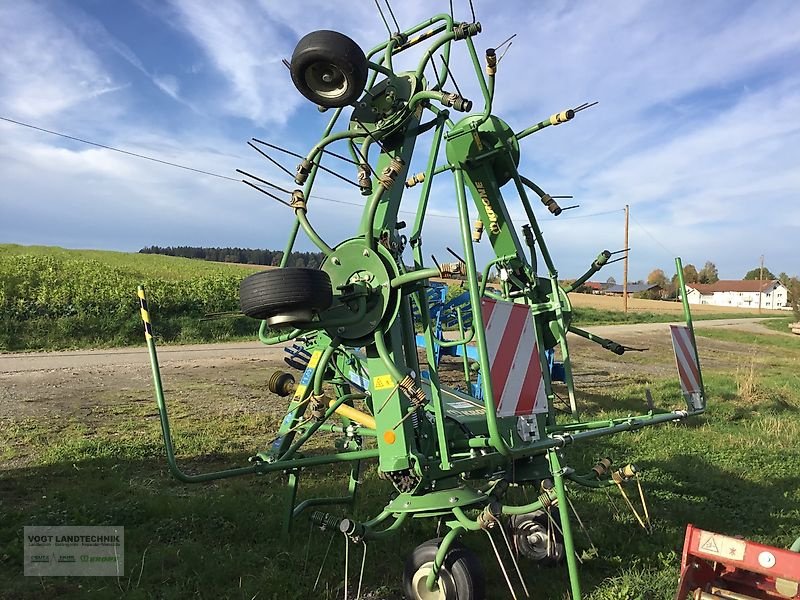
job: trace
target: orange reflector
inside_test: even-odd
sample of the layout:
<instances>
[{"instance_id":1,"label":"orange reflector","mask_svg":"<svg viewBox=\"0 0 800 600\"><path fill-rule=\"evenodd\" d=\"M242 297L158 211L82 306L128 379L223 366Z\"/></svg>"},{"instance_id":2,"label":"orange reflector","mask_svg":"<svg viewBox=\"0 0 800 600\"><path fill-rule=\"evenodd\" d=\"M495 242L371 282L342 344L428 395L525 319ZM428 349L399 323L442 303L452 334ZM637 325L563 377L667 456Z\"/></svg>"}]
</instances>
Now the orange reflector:
<instances>
[{"instance_id":1,"label":"orange reflector","mask_svg":"<svg viewBox=\"0 0 800 600\"><path fill-rule=\"evenodd\" d=\"M388 430L384 432L383 437L384 441L388 444L394 444L396 440L396 436L394 432L390 430Z\"/></svg>"}]
</instances>

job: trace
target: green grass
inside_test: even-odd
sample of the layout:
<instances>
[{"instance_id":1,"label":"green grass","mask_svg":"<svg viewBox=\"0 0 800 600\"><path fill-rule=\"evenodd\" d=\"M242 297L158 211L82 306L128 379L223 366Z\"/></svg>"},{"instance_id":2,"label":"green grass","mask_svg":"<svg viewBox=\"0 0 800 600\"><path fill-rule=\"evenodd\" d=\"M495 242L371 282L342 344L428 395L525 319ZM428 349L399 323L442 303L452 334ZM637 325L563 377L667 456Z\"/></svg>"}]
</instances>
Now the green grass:
<instances>
[{"instance_id":1,"label":"green grass","mask_svg":"<svg viewBox=\"0 0 800 600\"><path fill-rule=\"evenodd\" d=\"M724 341L742 344L751 344L760 347L777 347L789 349L800 349L800 336L791 335L788 330L773 328L788 335L763 334L751 333L742 331L721 329L710 329L704 328L695 330L695 335Z\"/></svg>"},{"instance_id":2,"label":"green grass","mask_svg":"<svg viewBox=\"0 0 800 600\"><path fill-rule=\"evenodd\" d=\"M156 255L92 250L70 250L54 247L0 244L0 352L124 346L141 344L141 329L135 292L137 285L144 284L148 292L158 340L162 343L185 343L253 339L259 323L244 317L227 317L221 320L203 320L206 314L238 311L238 286L241 279L253 272L251 267ZM665 322L680 319L678 315L665 313L608 311L590 308L575 308L573 314L576 325L657 322ZM747 317L747 313L722 313L699 314L698 319ZM463 290L457 286L451 286L449 297Z\"/></svg>"},{"instance_id":3,"label":"green grass","mask_svg":"<svg viewBox=\"0 0 800 600\"><path fill-rule=\"evenodd\" d=\"M683 320L683 313L661 313L633 311L629 312L604 310L588 307L573 307L573 322L577 325L590 325L636 323L651 323L678 322ZM724 312L714 313L704 313L692 314L693 320L737 319L746 318L751 318L755 315L747 313L728 313Z\"/></svg>"},{"instance_id":4,"label":"green grass","mask_svg":"<svg viewBox=\"0 0 800 600\"><path fill-rule=\"evenodd\" d=\"M171 479L164 462L159 427L151 401L103 405L101 397L91 419L43 417L0 423L0 466L0 478L0 534L0 589L5 597L245 598L342 598L343 542L337 534L317 592L310 591L331 536L315 530L306 562L309 527L301 518L290 544L280 538L284 494L281 475L239 478L201 485L183 485ZM617 465L633 461L643 470L644 487L655 526L652 536L642 533L618 495L575 489L574 502L600 552L590 552L586 536L576 527L575 536L585 562L580 571L587 600L673 599L685 524L787 547L800 532L800 347L788 347L772 334L741 343L741 366L733 371L705 372L709 413L688 423L653 427L568 448L567 463L583 473L600 457L611 456ZM189 397L212 393L199 383L168 384L177 446L182 466L193 472L243 464L252 450L266 446L279 420L260 411L227 414L223 405L202 411ZM101 578L26 578L22 576L22 526L40 524L124 525L126 538L125 575L117 580ZM403 559L417 543L434 536L432 522L417 519L391 539L370 544L365 575L366 589L386 591L376 598L396 599ZM621 377L579 399L593 417L614 416L641 409L647 384L660 407L681 401L675 379L646 381L641 377ZM539 569L523 562L528 586L538 598L564 599L568 587L564 568ZM376 515L391 492L389 484L377 478L374 465L365 470L358 507L351 513L360 520ZM341 494L345 485L343 468L309 469L302 474L301 497ZM479 553L488 574L491 600L508 597L484 535L470 533L465 541ZM350 554L352 579L361 555L355 546Z\"/></svg>"},{"instance_id":5,"label":"green grass","mask_svg":"<svg viewBox=\"0 0 800 600\"><path fill-rule=\"evenodd\" d=\"M782 333L790 333L789 325L793 323L799 321L793 317L781 317L779 318L775 318L764 321L764 325L769 328Z\"/></svg>"},{"instance_id":6,"label":"green grass","mask_svg":"<svg viewBox=\"0 0 800 600\"><path fill-rule=\"evenodd\" d=\"M142 327L138 312L137 285L144 284L148 292L151 310L159 341L170 343L206 342L254 336L259 323L243 317L220 320L202 320L208 313L238 311L238 286L241 279L252 272L250 268L173 257L90 250L69 250L47 247L0 245L0 351L39 350L135 345L141 343Z\"/></svg>"}]
</instances>

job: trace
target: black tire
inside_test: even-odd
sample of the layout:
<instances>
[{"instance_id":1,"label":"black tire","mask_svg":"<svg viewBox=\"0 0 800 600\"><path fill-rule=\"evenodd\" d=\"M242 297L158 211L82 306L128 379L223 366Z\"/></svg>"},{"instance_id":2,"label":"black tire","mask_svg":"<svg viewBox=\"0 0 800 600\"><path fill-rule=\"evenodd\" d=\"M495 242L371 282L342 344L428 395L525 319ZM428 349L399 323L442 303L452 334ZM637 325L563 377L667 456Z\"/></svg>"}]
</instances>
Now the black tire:
<instances>
[{"instance_id":1,"label":"black tire","mask_svg":"<svg viewBox=\"0 0 800 600\"><path fill-rule=\"evenodd\" d=\"M474 553L462 544L456 541L451 545L439 574L439 589L443 591L445 600L485 600L485 576L482 566ZM403 588L405 596L408 600L420 600L425 598L415 591L415 586L424 585L424 569L433 563L438 548L443 538L435 538L422 544L415 549L406 561L403 580Z\"/></svg>"},{"instance_id":2,"label":"black tire","mask_svg":"<svg viewBox=\"0 0 800 600\"><path fill-rule=\"evenodd\" d=\"M550 516L558 527L553 526L549 521L547 513L543 510L512 516L510 526L515 545L519 554L543 566L557 566L563 562L565 553L563 536L560 529L561 525L559 511L555 509L550 511ZM549 545L547 540L548 534L550 538Z\"/></svg>"},{"instance_id":3,"label":"black tire","mask_svg":"<svg viewBox=\"0 0 800 600\"><path fill-rule=\"evenodd\" d=\"M299 41L293 53L290 64L291 77L296 88L304 96L316 104L328 108L343 107L354 103L360 96L364 89L368 73L368 63L363 51L352 39L336 31L318 30L308 34Z\"/></svg>"},{"instance_id":4,"label":"black tire","mask_svg":"<svg viewBox=\"0 0 800 600\"><path fill-rule=\"evenodd\" d=\"M328 274L320 270L304 268L282 268L257 273L242 279L240 286L240 308L245 315L258 319L266 319L288 312L303 310L321 311L327 309L333 302L332 287Z\"/></svg>"}]
</instances>

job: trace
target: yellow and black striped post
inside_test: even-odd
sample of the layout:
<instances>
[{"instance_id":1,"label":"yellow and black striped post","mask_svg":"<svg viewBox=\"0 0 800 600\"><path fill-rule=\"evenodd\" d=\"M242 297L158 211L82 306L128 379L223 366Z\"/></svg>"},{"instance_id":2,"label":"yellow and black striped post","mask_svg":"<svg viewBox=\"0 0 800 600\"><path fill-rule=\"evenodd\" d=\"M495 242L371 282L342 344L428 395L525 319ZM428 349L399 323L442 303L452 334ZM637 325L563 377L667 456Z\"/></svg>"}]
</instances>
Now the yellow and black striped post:
<instances>
[{"instance_id":1,"label":"yellow and black striped post","mask_svg":"<svg viewBox=\"0 0 800 600\"><path fill-rule=\"evenodd\" d=\"M140 302L140 307L141 317L144 323L145 335L145 339L149 341L153 336L146 296L143 286L138 286L137 294Z\"/></svg>"},{"instance_id":2,"label":"yellow and black striped post","mask_svg":"<svg viewBox=\"0 0 800 600\"><path fill-rule=\"evenodd\" d=\"M170 471L178 480L187 483L201 482L241 475L257 473L262 469L258 462L248 466L207 473L190 475L182 471L177 465L166 404L157 356L156 348L144 286L138 286L137 293L140 303L141 318L144 324L145 334L150 360L156 401L159 413L167 460Z\"/></svg>"}]
</instances>

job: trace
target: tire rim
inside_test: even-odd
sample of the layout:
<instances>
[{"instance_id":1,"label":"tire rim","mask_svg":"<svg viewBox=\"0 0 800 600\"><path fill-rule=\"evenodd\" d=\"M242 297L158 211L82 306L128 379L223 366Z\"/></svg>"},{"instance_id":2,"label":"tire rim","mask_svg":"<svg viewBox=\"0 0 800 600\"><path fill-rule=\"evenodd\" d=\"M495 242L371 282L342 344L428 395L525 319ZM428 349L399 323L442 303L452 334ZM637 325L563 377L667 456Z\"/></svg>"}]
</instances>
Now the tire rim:
<instances>
[{"instance_id":1,"label":"tire rim","mask_svg":"<svg viewBox=\"0 0 800 600\"><path fill-rule=\"evenodd\" d=\"M540 561L548 557L548 539L547 530L540 524L532 520L517 524L517 534L521 539L520 549L526 557L535 561Z\"/></svg>"},{"instance_id":2,"label":"tire rim","mask_svg":"<svg viewBox=\"0 0 800 600\"><path fill-rule=\"evenodd\" d=\"M412 589L415 595L416 600L446 600L448 596L448 590L445 582L440 576L437 580L433 591L428 590L426 583L427 579L433 568L433 562L426 562L419 567L412 578Z\"/></svg>"},{"instance_id":3,"label":"tire rim","mask_svg":"<svg viewBox=\"0 0 800 600\"><path fill-rule=\"evenodd\" d=\"M345 95L349 88L348 80L341 68L332 63L324 62L317 62L309 66L304 75L305 81L308 86L314 93L323 98L331 100Z\"/></svg>"}]
</instances>

